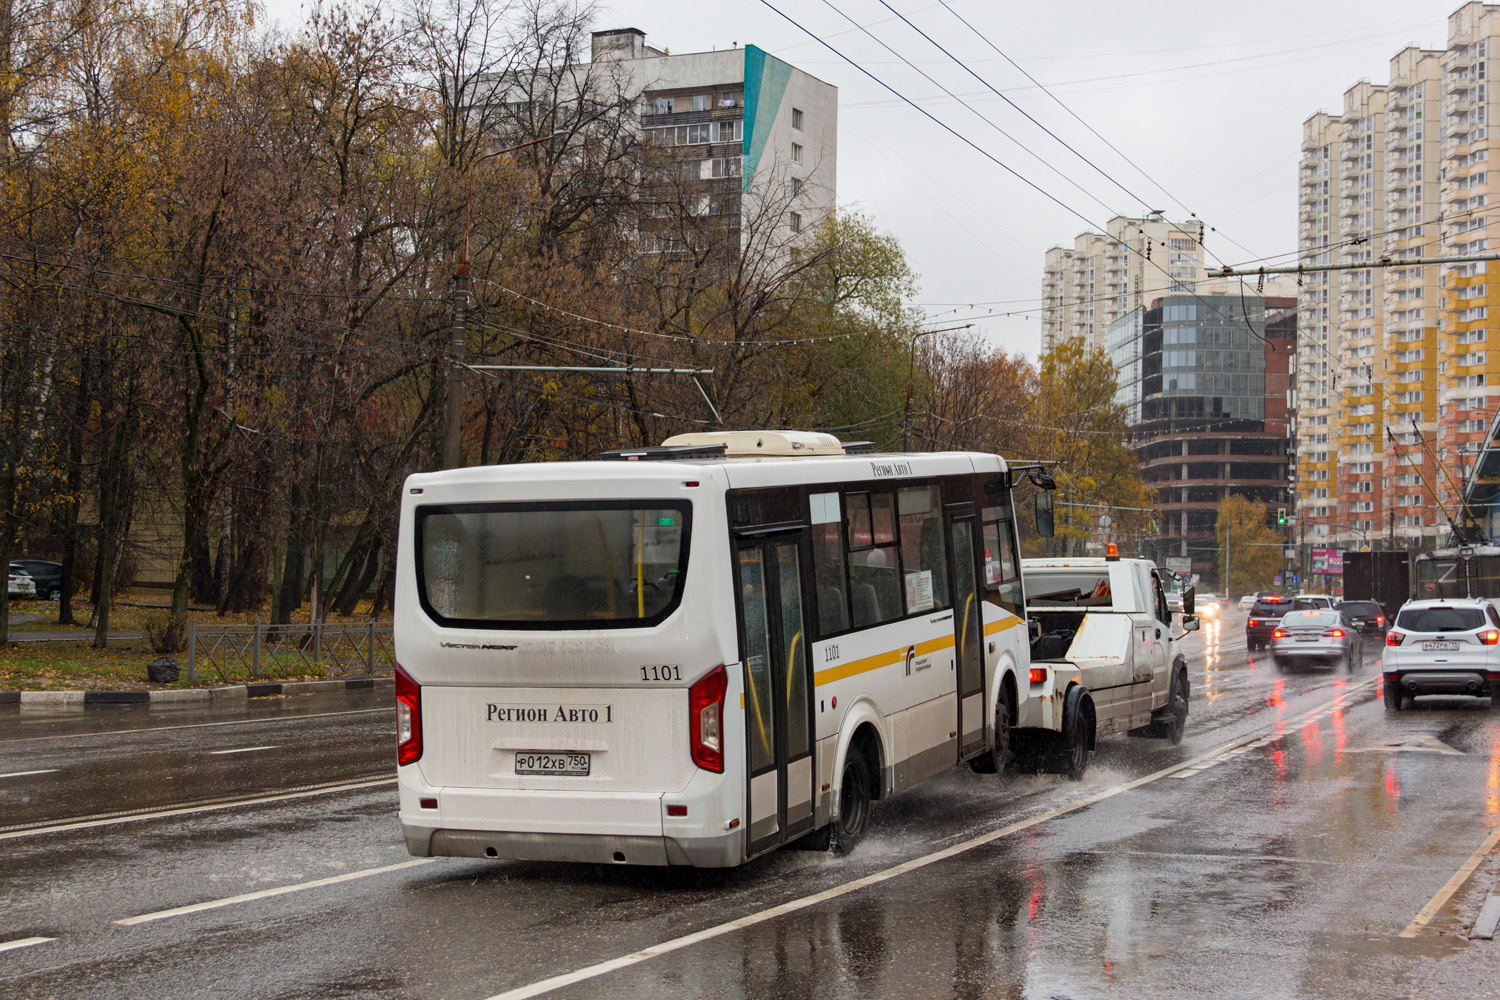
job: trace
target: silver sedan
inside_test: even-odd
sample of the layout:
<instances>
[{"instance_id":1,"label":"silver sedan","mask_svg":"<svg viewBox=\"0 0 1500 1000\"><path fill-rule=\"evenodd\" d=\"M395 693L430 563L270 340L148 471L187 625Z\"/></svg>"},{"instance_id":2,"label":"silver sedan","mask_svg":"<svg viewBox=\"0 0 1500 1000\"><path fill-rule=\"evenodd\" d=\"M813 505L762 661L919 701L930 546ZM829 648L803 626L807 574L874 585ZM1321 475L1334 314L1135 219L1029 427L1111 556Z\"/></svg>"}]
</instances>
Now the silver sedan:
<instances>
[{"instance_id":1,"label":"silver sedan","mask_svg":"<svg viewBox=\"0 0 1500 1000\"><path fill-rule=\"evenodd\" d=\"M1287 613L1272 633L1270 646L1273 657L1279 669L1307 663L1325 664L1333 668L1342 663L1346 671L1352 673L1362 660L1361 642L1357 629L1339 612L1331 610L1306 610Z\"/></svg>"}]
</instances>

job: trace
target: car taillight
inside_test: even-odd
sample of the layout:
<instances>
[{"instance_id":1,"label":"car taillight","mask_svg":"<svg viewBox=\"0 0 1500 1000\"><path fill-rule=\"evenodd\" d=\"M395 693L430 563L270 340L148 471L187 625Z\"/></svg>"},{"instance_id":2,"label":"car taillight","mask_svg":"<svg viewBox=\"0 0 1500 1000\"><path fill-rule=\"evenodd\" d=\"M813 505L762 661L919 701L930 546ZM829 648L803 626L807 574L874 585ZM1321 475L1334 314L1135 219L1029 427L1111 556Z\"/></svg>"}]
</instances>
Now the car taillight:
<instances>
[{"instance_id":1,"label":"car taillight","mask_svg":"<svg viewBox=\"0 0 1500 1000\"><path fill-rule=\"evenodd\" d=\"M1345 634L1343 630L1339 628L1332 628L1324 632L1324 637L1343 637Z\"/></svg>"},{"instance_id":2,"label":"car taillight","mask_svg":"<svg viewBox=\"0 0 1500 1000\"><path fill-rule=\"evenodd\" d=\"M689 692L691 758L698 767L720 773L724 771L722 728L724 702L728 685L726 668L721 665L694 683Z\"/></svg>"},{"instance_id":3,"label":"car taillight","mask_svg":"<svg viewBox=\"0 0 1500 1000\"><path fill-rule=\"evenodd\" d=\"M1248 627L1254 628L1258 625L1258 621L1256 619L1250 618L1247 623Z\"/></svg>"},{"instance_id":4,"label":"car taillight","mask_svg":"<svg viewBox=\"0 0 1500 1000\"><path fill-rule=\"evenodd\" d=\"M1383 625L1385 621L1384 615L1377 615L1375 620L1377 625Z\"/></svg>"},{"instance_id":5,"label":"car taillight","mask_svg":"<svg viewBox=\"0 0 1500 1000\"><path fill-rule=\"evenodd\" d=\"M412 764L422 756L420 687L398 664L395 668L395 688L398 742L398 765Z\"/></svg>"},{"instance_id":6,"label":"car taillight","mask_svg":"<svg viewBox=\"0 0 1500 1000\"><path fill-rule=\"evenodd\" d=\"M1402 633L1391 631L1386 635L1386 645L1393 647L1401 645L1405 637Z\"/></svg>"},{"instance_id":7,"label":"car taillight","mask_svg":"<svg viewBox=\"0 0 1500 1000\"><path fill-rule=\"evenodd\" d=\"M1477 636L1481 644L1488 645L1494 645L1500 642L1500 631L1492 630L1480 632Z\"/></svg>"},{"instance_id":8,"label":"car taillight","mask_svg":"<svg viewBox=\"0 0 1500 1000\"><path fill-rule=\"evenodd\" d=\"M1278 629L1273 630L1272 637L1275 638L1280 638L1285 637L1286 633L1282 630L1278 628Z\"/></svg>"}]
</instances>

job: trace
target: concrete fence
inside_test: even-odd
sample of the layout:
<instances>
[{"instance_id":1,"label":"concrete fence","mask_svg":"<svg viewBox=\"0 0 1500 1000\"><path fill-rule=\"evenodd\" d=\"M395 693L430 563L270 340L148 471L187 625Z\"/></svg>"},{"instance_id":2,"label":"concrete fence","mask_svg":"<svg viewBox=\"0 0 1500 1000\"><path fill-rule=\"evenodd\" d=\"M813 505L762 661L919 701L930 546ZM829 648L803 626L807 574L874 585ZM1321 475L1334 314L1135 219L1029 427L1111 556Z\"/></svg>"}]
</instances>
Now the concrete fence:
<instances>
[{"instance_id":1,"label":"concrete fence","mask_svg":"<svg viewBox=\"0 0 1500 1000\"><path fill-rule=\"evenodd\" d=\"M200 676L213 678L222 683L277 677L370 675L394 665L393 623L372 621L362 624L307 624L231 626L199 629L194 621L188 623L187 675L195 684Z\"/></svg>"}]
</instances>

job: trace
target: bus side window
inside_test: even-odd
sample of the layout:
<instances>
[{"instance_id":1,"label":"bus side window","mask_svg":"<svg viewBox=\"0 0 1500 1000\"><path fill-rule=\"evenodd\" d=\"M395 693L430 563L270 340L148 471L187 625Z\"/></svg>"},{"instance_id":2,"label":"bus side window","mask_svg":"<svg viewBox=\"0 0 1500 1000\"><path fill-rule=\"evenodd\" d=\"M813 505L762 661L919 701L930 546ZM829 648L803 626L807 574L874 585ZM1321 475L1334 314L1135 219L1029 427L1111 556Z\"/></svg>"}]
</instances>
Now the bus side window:
<instances>
[{"instance_id":1,"label":"bus side window","mask_svg":"<svg viewBox=\"0 0 1500 1000\"><path fill-rule=\"evenodd\" d=\"M901 594L899 552L895 543L895 517L893 497L890 493L859 492L846 494L846 521L848 541L848 581L854 627L863 627L901 618L903 614Z\"/></svg>"},{"instance_id":2,"label":"bus side window","mask_svg":"<svg viewBox=\"0 0 1500 1000\"><path fill-rule=\"evenodd\" d=\"M995 508L986 509L982 524L983 552L983 579L986 590L990 597L1013 614L1022 615L1022 606L1019 568L1012 520L1008 518L998 518Z\"/></svg>"},{"instance_id":3,"label":"bus side window","mask_svg":"<svg viewBox=\"0 0 1500 1000\"><path fill-rule=\"evenodd\" d=\"M906 613L915 613L944 609L950 607L946 550L943 539L941 504L937 488L929 486L903 489L897 493L902 566L904 571Z\"/></svg>"},{"instance_id":4,"label":"bus side window","mask_svg":"<svg viewBox=\"0 0 1500 1000\"><path fill-rule=\"evenodd\" d=\"M840 507L838 494L832 492L809 495L813 570L816 584L820 636L837 634L849 629L849 615L846 586L846 573L843 541L840 534Z\"/></svg>"}]
</instances>

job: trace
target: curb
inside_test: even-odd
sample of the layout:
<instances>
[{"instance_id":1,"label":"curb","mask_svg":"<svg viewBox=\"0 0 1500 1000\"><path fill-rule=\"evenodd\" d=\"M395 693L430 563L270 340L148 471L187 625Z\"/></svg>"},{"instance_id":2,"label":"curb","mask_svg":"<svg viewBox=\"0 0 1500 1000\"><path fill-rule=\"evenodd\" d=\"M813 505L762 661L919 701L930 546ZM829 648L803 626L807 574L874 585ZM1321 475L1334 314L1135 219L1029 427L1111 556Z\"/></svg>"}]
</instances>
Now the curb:
<instances>
[{"instance_id":1,"label":"curb","mask_svg":"<svg viewBox=\"0 0 1500 1000\"><path fill-rule=\"evenodd\" d=\"M0 706L19 705L40 705L62 707L95 707L237 700L282 695L292 696L328 693L362 693L395 686L393 678L376 677L359 679L284 683L276 682L230 685L211 688L196 688L129 691L0 691Z\"/></svg>"}]
</instances>

